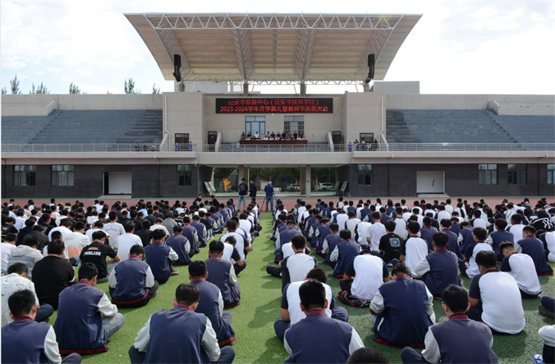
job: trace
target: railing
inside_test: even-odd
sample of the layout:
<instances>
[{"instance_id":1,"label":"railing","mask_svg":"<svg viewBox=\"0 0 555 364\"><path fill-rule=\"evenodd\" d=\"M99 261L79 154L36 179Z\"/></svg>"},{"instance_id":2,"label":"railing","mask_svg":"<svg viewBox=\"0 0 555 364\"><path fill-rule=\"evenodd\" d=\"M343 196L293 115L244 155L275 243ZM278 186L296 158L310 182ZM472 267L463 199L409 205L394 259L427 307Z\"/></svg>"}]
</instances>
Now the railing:
<instances>
[{"instance_id":1,"label":"railing","mask_svg":"<svg viewBox=\"0 0 555 364\"><path fill-rule=\"evenodd\" d=\"M332 149L328 143L302 144L252 145L242 145L238 143L221 143L219 153L240 152L254 153L263 152L351 152L434 152L439 151L462 152L501 152L518 151L555 152L555 143L399 143L358 145L354 144L335 144ZM138 144L128 143L124 144L112 143L105 144L97 143L95 144L2 144L1 149L2 153L35 153L48 152L52 153L59 152L67 153L80 152L135 152L139 153L148 152L216 152L215 145L205 145L190 144L177 147L168 143L161 149L158 143L144 143Z\"/></svg>"}]
</instances>

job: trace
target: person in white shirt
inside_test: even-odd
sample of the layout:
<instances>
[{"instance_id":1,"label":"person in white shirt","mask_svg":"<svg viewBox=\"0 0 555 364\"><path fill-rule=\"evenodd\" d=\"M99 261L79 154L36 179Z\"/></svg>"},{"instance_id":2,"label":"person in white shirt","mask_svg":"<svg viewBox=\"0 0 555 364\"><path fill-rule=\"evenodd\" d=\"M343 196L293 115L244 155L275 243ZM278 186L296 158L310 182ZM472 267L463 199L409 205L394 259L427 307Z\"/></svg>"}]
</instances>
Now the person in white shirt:
<instances>
[{"instance_id":1,"label":"person in white shirt","mask_svg":"<svg viewBox=\"0 0 555 364\"><path fill-rule=\"evenodd\" d=\"M91 244L92 242L92 234L97 231L102 231L106 234L108 239L109 239L109 234L106 233L103 229L104 224L100 221L96 221L93 225L93 227L89 229L85 232L85 234L88 238Z\"/></svg>"},{"instance_id":2,"label":"person in white shirt","mask_svg":"<svg viewBox=\"0 0 555 364\"><path fill-rule=\"evenodd\" d=\"M52 238L52 234L57 231L59 231L62 235L62 240L66 241L66 238L73 232L69 229L72 227L72 223L67 219L64 219L61 223L61 225L57 227L51 229L48 235L48 238L51 242Z\"/></svg>"},{"instance_id":3,"label":"person in white shirt","mask_svg":"<svg viewBox=\"0 0 555 364\"><path fill-rule=\"evenodd\" d=\"M545 235L545 241L547 245L547 250L549 251L548 256L547 258L549 262L555 262L555 231L550 231L552 232L547 232Z\"/></svg>"},{"instance_id":4,"label":"person in white shirt","mask_svg":"<svg viewBox=\"0 0 555 364\"><path fill-rule=\"evenodd\" d=\"M515 214L510 217L511 224L513 226L510 227L509 232L513 234L513 241L516 242L520 240L524 239L523 230L524 226L526 225L522 224L523 217L519 214Z\"/></svg>"},{"instance_id":5,"label":"person in white shirt","mask_svg":"<svg viewBox=\"0 0 555 364\"><path fill-rule=\"evenodd\" d=\"M16 211L15 222L14 226L18 231L24 228L25 226L26 217L25 217L23 209L19 209Z\"/></svg>"},{"instance_id":6,"label":"person in white shirt","mask_svg":"<svg viewBox=\"0 0 555 364\"><path fill-rule=\"evenodd\" d=\"M443 220L441 219L446 219L450 220L451 218L451 212L447 212L445 206L443 205L439 205L438 207L438 211L436 220L439 221Z\"/></svg>"},{"instance_id":7,"label":"person in white shirt","mask_svg":"<svg viewBox=\"0 0 555 364\"><path fill-rule=\"evenodd\" d=\"M226 233L220 237L219 241L225 242L228 236L233 236L236 241L235 249L236 248L241 260L245 261L245 251L249 251L252 250L252 246L249 242L244 240L243 234L236 232L237 228L237 223L233 220L229 220L226 225L227 229Z\"/></svg>"},{"instance_id":8,"label":"person in white shirt","mask_svg":"<svg viewBox=\"0 0 555 364\"><path fill-rule=\"evenodd\" d=\"M387 234L385 227L380 221L381 217L379 212L373 212L372 215L373 224L368 228L367 239L371 251L379 251L379 244L380 240L383 235Z\"/></svg>"},{"instance_id":9,"label":"person in white shirt","mask_svg":"<svg viewBox=\"0 0 555 364\"><path fill-rule=\"evenodd\" d=\"M67 235L63 240L67 250L70 258L79 256L82 249L86 246L90 244L88 237L84 233L85 225L82 221L75 222L74 230L72 233Z\"/></svg>"},{"instance_id":10,"label":"person in white shirt","mask_svg":"<svg viewBox=\"0 0 555 364\"><path fill-rule=\"evenodd\" d=\"M8 267L8 263L11 253L12 249L16 248L16 240L17 236L13 233L8 233L5 238L1 245L1 271L3 275L7 273Z\"/></svg>"},{"instance_id":11,"label":"person in white shirt","mask_svg":"<svg viewBox=\"0 0 555 364\"><path fill-rule=\"evenodd\" d=\"M487 237L487 233L485 229L481 228L475 228L473 231L473 236L475 244L469 246L464 253L467 259L469 264L465 272L469 278L472 278L480 273L478 265L476 261L476 257L479 252L484 251L493 251L492 247L488 244L485 241Z\"/></svg>"},{"instance_id":12,"label":"person in white shirt","mask_svg":"<svg viewBox=\"0 0 555 364\"><path fill-rule=\"evenodd\" d=\"M404 240L406 240L408 236L408 232L406 226L407 225L405 220L401 217L402 215L402 209L399 207L397 207L396 210L397 217L394 220L395 224L396 222L396 226L394 232L394 233L401 237Z\"/></svg>"},{"instance_id":13,"label":"person in white shirt","mask_svg":"<svg viewBox=\"0 0 555 364\"><path fill-rule=\"evenodd\" d=\"M355 230L358 224L362 221L356 217L356 212L352 211L349 211L347 215L348 215L348 219L345 223L345 228L350 231L351 231L351 236L355 237L356 235L356 231Z\"/></svg>"},{"instance_id":14,"label":"person in white shirt","mask_svg":"<svg viewBox=\"0 0 555 364\"><path fill-rule=\"evenodd\" d=\"M158 229L162 230L166 234L166 238L170 236L170 234L167 228L163 224L163 222L164 220L160 218L156 218L155 223L150 227L150 231L153 231ZM190 219L189 222L190 224ZM196 230L195 231L196 233Z\"/></svg>"},{"instance_id":15,"label":"person in white shirt","mask_svg":"<svg viewBox=\"0 0 555 364\"><path fill-rule=\"evenodd\" d=\"M401 248L400 261L404 263L407 268L411 271L412 276L416 276L415 269L418 263L426 257L429 253L428 244L426 241L418 236L420 229L420 225L416 222L408 222L408 226L409 237L406 241L401 244Z\"/></svg>"},{"instance_id":16,"label":"person in white shirt","mask_svg":"<svg viewBox=\"0 0 555 364\"><path fill-rule=\"evenodd\" d=\"M501 333L512 334L518 334L524 329L526 322L523 308L521 295L516 280L509 274L505 272L500 272L497 268L497 257L493 251L480 251L476 257L476 262L479 268L480 274L474 277L470 283L469 296L469 300L471 307L467 313L470 318L477 321L481 321L488 325L491 329Z\"/></svg>"},{"instance_id":17,"label":"person in white shirt","mask_svg":"<svg viewBox=\"0 0 555 364\"><path fill-rule=\"evenodd\" d=\"M357 242L359 245L368 247L368 233L369 229L372 224L369 222L365 222L363 221L356 226L355 233L354 237L358 237Z\"/></svg>"},{"instance_id":18,"label":"person in white shirt","mask_svg":"<svg viewBox=\"0 0 555 364\"><path fill-rule=\"evenodd\" d=\"M129 252L131 248L136 245L143 246L142 241L138 235L134 234L135 228L135 224L131 221L125 223L124 227L125 231L125 234L119 236L117 240L117 251L122 261L129 259Z\"/></svg>"},{"instance_id":19,"label":"person in white shirt","mask_svg":"<svg viewBox=\"0 0 555 364\"><path fill-rule=\"evenodd\" d=\"M338 208L337 213L334 218L336 223L338 224L340 230L346 229L345 228L345 224L349 217L348 216L343 209L339 209Z\"/></svg>"},{"instance_id":20,"label":"person in white shirt","mask_svg":"<svg viewBox=\"0 0 555 364\"><path fill-rule=\"evenodd\" d=\"M513 243L509 242L502 242L499 247L501 252L505 257L502 262L500 268L501 271L507 272L513 276L517 282L523 298L536 298L541 292L541 287L536 270L534 262L530 256L516 251Z\"/></svg>"},{"instance_id":21,"label":"person in white shirt","mask_svg":"<svg viewBox=\"0 0 555 364\"><path fill-rule=\"evenodd\" d=\"M483 213L479 210L475 210L473 213L474 220L473 221L473 227L475 228L479 227L480 228L486 229L487 227L487 222L485 221L481 218L482 214Z\"/></svg>"},{"instance_id":22,"label":"person in white shirt","mask_svg":"<svg viewBox=\"0 0 555 364\"><path fill-rule=\"evenodd\" d=\"M109 214L109 222L104 224L103 229L109 237L111 247L114 248L116 247L118 236L125 234L125 231L123 225L117 222L117 214L112 210Z\"/></svg>"},{"instance_id":23,"label":"person in white shirt","mask_svg":"<svg viewBox=\"0 0 555 364\"><path fill-rule=\"evenodd\" d=\"M445 204L444 207L445 211L450 214L454 211L454 207L451 204L451 199L447 199Z\"/></svg>"}]
</instances>

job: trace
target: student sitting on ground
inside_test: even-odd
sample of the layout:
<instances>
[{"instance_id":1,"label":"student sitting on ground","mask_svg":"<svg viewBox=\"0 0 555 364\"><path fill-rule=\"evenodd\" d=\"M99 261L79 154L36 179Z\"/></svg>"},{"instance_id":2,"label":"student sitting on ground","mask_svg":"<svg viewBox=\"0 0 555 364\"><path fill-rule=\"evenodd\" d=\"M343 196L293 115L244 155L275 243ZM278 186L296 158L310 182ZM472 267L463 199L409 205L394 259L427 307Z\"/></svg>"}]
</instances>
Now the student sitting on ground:
<instances>
[{"instance_id":1,"label":"student sitting on ground","mask_svg":"<svg viewBox=\"0 0 555 364\"><path fill-rule=\"evenodd\" d=\"M420 353L409 347L405 347L400 354L404 363L493 363L497 364L497 355L492 351L493 339L492 333L487 325L471 320L465 313L469 307L468 294L464 288L454 285L450 285L442 291L442 306L449 320L434 325L429 328L425 338L426 349Z\"/></svg>"},{"instance_id":2,"label":"student sitting on ground","mask_svg":"<svg viewBox=\"0 0 555 364\"><path fill-rule=\"evenodd\" d=\"M172 269L171 262L176 261L179 257L172 248L163 244L165 240L166 236L165 232L161 229L156 229L152 231L152 244L151 244L145 248L146 261L151 268L155 279L160 283L166 283L171 275L176 275L180 273Z\"/></svg>"},{"instance_id":3,"label":"student sitting on ground","mask_svg":"<svg viewBox=\"0 0 555 364\"><path fill-rule=\"evenodd\" d=\"M529 255L517 252L512 242L504 242L500 244L499 248L504 257L500 267L501 271L507 272L513 276L517 282L523 298L536 298L541 292L541 287L535 267L533 259Z\"/></svg>"},{"instance_id":4,"label":"student sitting on ground","mask_svg":"<svg viewBox=\"0 0 555 364\"><path fill-rule=\"evenodd\" d=\"M48 323L34 321L37 314L38 307L34 293L32 291L23 289L15 292L9 297L8 302L11 317L13 318L13 322L6 326L2 327L2 332L1 359L2 363L38 363L42 362L57 363L81 363L81 358L79 354L73 353L67 356L62 360L60 354L55 331Z\"/></svg>"},{"instance_id":5,"label":"student sitting on ground","mask_svg":"<svg viewBox=\"0 0 555 364\"><path fill-rule=\"evenodd\" d=\"M204 315L195 312L199 304L200 294L199 288L190 284L181 284L177 287L173 304L174 308L170 310L162 310L152 314L145 325L138 333L129 351L130 363L206 363L210 362L225 363L231 363L236 355L234 349L230 346L219 347L216 335L209 319Z\"/></svg>"},{"instance_id":6,"label":"student sitting on ground","mask_svg":"<svg viewBox=\"0 0 555 364\"><path fill-rule=\"evenodd\" d=\"M306 315L301 309L300 304L299 287L308 280L314 280L322 283L325 289L326 299L329 304L325 309L326 316L346 322L348 321L348 314L344 307L335 307L333 290L330 286L326 284L327 280L327 275L321 268L312 268L307 275L305 281L299 281L288 284L284 289L282 297L280 318L275 321L274 328L277 336L282 342L286 330L290 327L306 317Z\"/></svg>"},{"instance_id":7,"label":"student sitting on ground","mask_svg":"<svg viewBox=\"0 0 555 364\"><path fill-rule=\"evenodd\" d=\"M139 245L133 245L130 250L127 259L119 263L111 273L109 277L109 288L112 302L121 308L141 307L147 304L151 298L155 297L158 288L158 284L155 280L149 265L142 261L144 257L144 248Z\"/></svg>"},{"instance_id":8,"label":"student sitting on ground","mask_svg":"<svg viewBox=\"0 0 555 364\"><path fill-rule=\"evenodd\" d=\"M205 261L209 275L208 276L207 281L216 285L220 290L222 295L225 309L239 305L240 301L240 289L234 267L228 260L222 259L224 248L224 243L213 239L209 246L209 259ZM233 239L233 237L229 237L228 239Z\"/></svg>"},{"instance_id":9,"label":"student sitting on ground","mask_svg":"<svg viewBox=\"0 0 555 364\"><path fill-rule=\"evenodd\" d=\"M286 359L285 363L303 363L307 362L322 363L327 363L331 362L342 363L355 351L365 345L354 328L347 323L327 317L324 310L328 305L324 286L319 282L312 279L303 283L299 288L300 306L306 317L290 327L285 333L284 340L284 347L290 356Z\"/></svg>"}]
</instances>

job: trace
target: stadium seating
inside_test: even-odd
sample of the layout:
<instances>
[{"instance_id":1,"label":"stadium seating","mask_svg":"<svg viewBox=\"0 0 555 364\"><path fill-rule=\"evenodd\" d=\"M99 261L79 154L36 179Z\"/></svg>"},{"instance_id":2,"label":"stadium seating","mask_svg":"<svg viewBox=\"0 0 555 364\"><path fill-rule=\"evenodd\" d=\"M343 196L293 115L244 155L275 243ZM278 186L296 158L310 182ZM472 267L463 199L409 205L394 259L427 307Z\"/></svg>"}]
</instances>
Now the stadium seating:
<instances>
[{"instance_id":1,"label":"stadium seating","mask_svg":"<svg viewBox=\"0 0 555 364\"><path fill-rule=\"evenodd\" d=\"M555 116L525 116L503 115L498 115L491 111L487 111L493 120L519 143L553 143L555 140Z\"/></svg>"}]
</instances>

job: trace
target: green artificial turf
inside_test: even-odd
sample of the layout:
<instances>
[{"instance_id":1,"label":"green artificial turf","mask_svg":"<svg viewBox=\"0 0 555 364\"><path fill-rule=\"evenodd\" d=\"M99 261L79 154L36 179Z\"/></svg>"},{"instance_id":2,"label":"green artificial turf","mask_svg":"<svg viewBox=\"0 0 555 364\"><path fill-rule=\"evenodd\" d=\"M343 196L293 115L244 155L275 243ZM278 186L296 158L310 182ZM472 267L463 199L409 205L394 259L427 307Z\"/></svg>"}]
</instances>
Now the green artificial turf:
<instances>
[{"instance_id":1,"label":"green artificial turf","mask_svg":"<svg viewBox=\"0 0 555 364\"><path fill-rule=\"evenodd\" d=\"M236 333L237 340L233 344L236 354L235 363L282 363L287 356L282 344L275 335L273 328L274 321L280 316L281 280L268 275L265 270L266 264L273 264L273 242L268 238L271 231L271 215L265 212L260 220L263 228L254 244L254 250L248 254L248 267L238 276L241 289L241 304L231 309L233 317L232 325ZM151 313L161 309L171 309L175 289L180 283L189 282L187 267L179 267L181 274L170 278L169 282L160 286L157 296L146 306L141 308L119 310L125 315L125 324L108 342L109 349L107 353L86 356L82 359L87 363L124 363L129 361L127 352L140 328L144 325ZM520 335L495 335L493 348L499 358L500 363L528 363L532 361L532 355L542 351L543 343L537 334L538 328L555 322L538 314L539 299L525 299L523 303L527 322L525 330ZM368 309L346 307L349 314L349 323L356 328L366 346L371 346L382 352L392 363L400 363L400 349L373 342L372 324ZM555 281L552 276L542 276L540 280L544 294L555 296ZM328 283L332 286L336 294L339 290L339 280L332 278L332 269L318 258L322 268L328 273L329 279ZM437 321L445 321L446 317L439 301L434 301L434 307ZM207 259L207 251L204 247L195 259ZM97 286L108 293L108 283L102 283ZM463 286L468 289L471 281L467 278L463 278ZM55 314L49 322L54 324ZM342 304L336 298L336 306Z\"/></svg>"}]
</instances>

